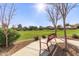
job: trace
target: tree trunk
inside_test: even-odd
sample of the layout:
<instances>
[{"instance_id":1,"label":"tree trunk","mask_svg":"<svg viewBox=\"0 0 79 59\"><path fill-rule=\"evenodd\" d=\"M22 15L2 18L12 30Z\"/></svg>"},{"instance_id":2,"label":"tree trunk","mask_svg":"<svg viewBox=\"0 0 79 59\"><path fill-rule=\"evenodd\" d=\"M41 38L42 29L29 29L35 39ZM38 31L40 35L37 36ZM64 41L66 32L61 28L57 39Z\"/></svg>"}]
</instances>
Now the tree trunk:
<instances>
[{"instance_id":1,"label":"tree trunk","mask_svg":"<svg viewBox=\"0 0 79 59\"><path fill-rule=\"evenodd\" d=\"M66 32L66 28L65 24L66 18L63 18L63 22L64 28L64 33L65 45L65 49L67 49L67 37Z\"/></svg>"},{"instance_id":2,"label":"tree trunk","mask_svg":"<svg viewBox=\"0 0 79 59\"><path fill-rule=\"evenodd\" d=\"M57 38L57 28L55 24L55 34Z\"/></svg>"},{"instance_id":3,"label":"tree trunk","mask_svg":"<svg viewBox=\"0 0 79 59\"><path fill-rule=\"evenodd\" d=\"M5 34L6 40L6 49L8 46L8 34Z\"/></svg>"}]
</instances>

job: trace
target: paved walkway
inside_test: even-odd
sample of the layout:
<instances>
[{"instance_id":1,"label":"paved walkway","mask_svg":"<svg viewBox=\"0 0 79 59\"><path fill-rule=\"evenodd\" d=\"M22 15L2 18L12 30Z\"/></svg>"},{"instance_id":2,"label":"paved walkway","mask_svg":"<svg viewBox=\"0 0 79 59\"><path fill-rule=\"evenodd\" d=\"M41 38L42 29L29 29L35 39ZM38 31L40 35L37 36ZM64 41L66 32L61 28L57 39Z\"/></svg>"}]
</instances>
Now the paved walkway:
<instances>
[{"instance_id":1,"label":"paved walkway","mask_svg":"<svg viewBox=\"0 0 79 59\"><path fill-rule=\"evenodd\" d=\"M36 41L26 46L18 51L11 56L39 56L39 41ZM68 43L73 45L79 47L79 41L72 40L68 40ZM56 39L57 44L58 43L63 43L64 41L65 40ZM42 43L42 48L46 48L47 47L43 44ZM56 42L53 40L52 39L52 44L54 44ZM47 40L44 40L46 39L42 40L44 42Z\"/></svg>"},{"instance_id":2,"label":"paved walkway","mask_svg":"<svg viewBox=\"0 0 79 59\"><path fill-rule=\"evenodd\" d=\"M26 46L18 51L11 56L38 56L39 54L39 44L38 43L40 42L37 41L35 42L34 42Z\"/></svg>"},{"instance_id":3,"label":"paved walkway","mask_svg":"<svg viewBox=\"0 0 79 59\"><path fill-rule=\"evenodd\" d=\"M36 41L26 46L12 55L13 56L39 56L39 41ZM57 43L62 42L62 41L57 39ZM45 48L47 47L43 44L42 47ZM54 39L53 42L52 40L53 44L55 43ZM42 40L44 42L47 40L44 40L46 39Z\"/></svg>"},{"instance_id":4,"label":"paved walkway","mask_svg":"<svg viewBox=\"0 0 79 59\"><path fill-rule=\"evenodd\" d=\"M75 40L68 40L68 43L75 46L79 49L79 41Z\"/></svg>"}]
</instances>

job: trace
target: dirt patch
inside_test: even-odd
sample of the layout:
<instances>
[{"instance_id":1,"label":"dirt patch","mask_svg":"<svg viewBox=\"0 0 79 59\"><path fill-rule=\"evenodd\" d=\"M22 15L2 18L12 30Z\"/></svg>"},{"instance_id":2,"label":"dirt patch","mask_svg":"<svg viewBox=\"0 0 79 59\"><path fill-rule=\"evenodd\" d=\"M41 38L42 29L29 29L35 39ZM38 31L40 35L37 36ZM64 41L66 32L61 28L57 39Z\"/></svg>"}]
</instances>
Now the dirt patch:
<instances>
[{"instance_id":1,"label":"dirt patch","mask_svg":"<svg viewBox=\"0 0 79 59\"><path fill-rule=\"evenodd\" d=\"M64 43L60 43L53 45L49 46L49 48L52 47L50 50L51 52L50 51L48 55L43 53L47 52L45 50L42 54L41 52L41 56L73 56L77 56L78 51L77 48L76 48L73 46L69 44L68 43L68 47L69 48L65 49L65 44ZM44 54L45 55L43 55L43 54Z\"/></svg>"},{"instance_id":2,"label":"dirt patch","mask_svg":"<svg viewBox=\"0 0 79 59\"><path fill-rule=\"evenodd\" d=\"M16 43L12 45L8 48L0 48L0 56L9 56L16 52L17 51L21 49L27 45L33 42L35 40L31 40L27 41L24 41Z\"/></svg>"},{"instance_id":3,"label":"dirt patch","mask_svg":"<svg viewBox=\"0 0 79 59\"><path fill-rule=\"evenodd\" d=\"M54 55L55 56L76 56L77 54L76 50L71 47L73 46L69 45L68 46L67 50L63 49L65 48L65 46L62 42L62 44L55 45L57 46L57 49Z\"/></svg>"}]
</instances>

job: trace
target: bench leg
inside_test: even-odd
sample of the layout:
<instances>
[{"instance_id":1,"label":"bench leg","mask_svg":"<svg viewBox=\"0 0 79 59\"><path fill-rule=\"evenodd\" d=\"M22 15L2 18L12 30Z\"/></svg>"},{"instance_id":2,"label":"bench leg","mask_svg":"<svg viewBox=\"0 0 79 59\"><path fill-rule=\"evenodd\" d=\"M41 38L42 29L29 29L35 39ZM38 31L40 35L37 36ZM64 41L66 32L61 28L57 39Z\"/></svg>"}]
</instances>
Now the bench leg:
<instances>
[{"instance_id":1,"label":"bench leg","mask_svg":"<svg viewBox=\"0 0 79 59\"><path fill-rule=\"evenodd\" d=\"M48 45L48 42L47 44L47 48L50 54L50 49Z\"/></svg>"}]
</instances>

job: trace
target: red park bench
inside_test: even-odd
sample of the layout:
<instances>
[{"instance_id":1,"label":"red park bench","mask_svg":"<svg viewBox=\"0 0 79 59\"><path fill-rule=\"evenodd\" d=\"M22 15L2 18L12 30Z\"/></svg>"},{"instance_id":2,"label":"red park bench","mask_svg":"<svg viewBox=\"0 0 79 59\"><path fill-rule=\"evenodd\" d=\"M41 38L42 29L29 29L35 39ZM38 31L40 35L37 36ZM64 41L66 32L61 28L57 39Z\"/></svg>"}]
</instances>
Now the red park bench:
<instances>
[{"instance_id":1,"label":"red park bench","mask_svg":"<svg viewBox=\"0 0 79 59\"><path fill-rule=\"evenodd\" d=\"M48 52L50 53L50 49L49 48L48 43L55 38L56 38L56 37L55 33L48 35L47 42L41 42L41 38L39 42L40 44L40 49L39 54L40 54L42 49L41 48L41 43L42 43L46 44Z\"/></svg>"}]
</instances>

